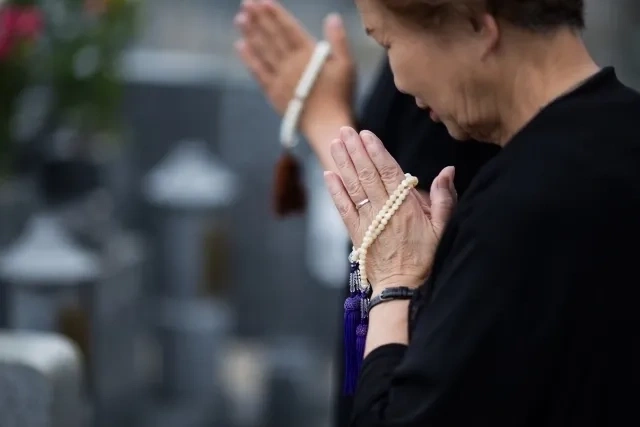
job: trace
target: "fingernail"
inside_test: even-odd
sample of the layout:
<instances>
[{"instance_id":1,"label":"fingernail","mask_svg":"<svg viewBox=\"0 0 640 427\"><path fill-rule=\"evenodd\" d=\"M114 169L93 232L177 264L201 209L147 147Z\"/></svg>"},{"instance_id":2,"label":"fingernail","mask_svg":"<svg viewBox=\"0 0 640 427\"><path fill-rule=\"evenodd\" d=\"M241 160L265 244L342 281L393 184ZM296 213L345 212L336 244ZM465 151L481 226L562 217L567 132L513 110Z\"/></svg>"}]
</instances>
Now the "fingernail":
<instances>
[{"instance_id":1,"label":"fingernail","mask_svg":"<svg viewBox=\"0 0 640 427\"><path fill-rule=\"evenodd\" d=\"M374 137L373 133L367 130L360 132L360 135L364 142L369 143L373 143L374 141Z\"/></svg>"},{"instance_id":2,"label":"fingernail","mask_svg":"<svg viewBox=\"0 0 640 427\"><path fill-rule=\"evenodd\" d=\"M324 177L326 177L330 175L332 173L329 171L324 171L323 174Z\"/></svg>"},{"instance_id":3,"label":"fingernail","mask_svg":"<svg viewBox=\"0 0 640 427\"><path fill-rule=\"evenodd\" d=\"M455 166L449 166L451 169L452 170L451 174L451 178L454 178L455 176L456 170Z\"/></svg>"},{"instance_id":4,"label":"fingernail","mask_svg":"<svg viewBox=\"0 0 640 427\"><path fill-rule=\"evenodd\" d=\"M451 175L448 180L449 186L450 187L448 187L452 194L455 194L456 192L454 178L455 180L455 167L451 165L452 171Z\"/></svg>"},{"instance_id":5,"label":"fingernail","mask_svg":"<svg viewBox=\"0 0 640 427\"><path fill-rule=\"evenodd\" d=\"M449 185L448 181L449 181L447 177L445 176L440 176L436 181L436 187L439 189L449 189Z\"/></svg>"},{"instance_id":6,"label":"fingernail","mask_svg":"<svg viewBox=\"0 0 640 427\"><path fill-rule=\"evenodd\" d=\"M237 25L241 25L245 24L247 20L246 15L245 13L239 13L235 18L234 20L236 24Z\"/></svg>"},{"instance_id":7,"label":"fingernail","mask_svg":"<svg viewBox=\"0 0 640 427\"><path fill-rule=\"evenodd\" d=\"M340 130L340 135L343 140L351 139L358 134L351 128L349 127L342 127Z\"/></svg>"},{"instance_id":8,"label":"fingernail","mask_svg":"<svg viewBox=\"0 0 640 427\"><path fill-rule=\"evenodd\" d=\"M332 26L337 27L343 26L342 25L342 19L339 13L332 13L327 16L327 23Z\"/></svg>"},{"instance_id":9,"label":"fingernail","mask_svg":"<svg viewBox=\"0 0 640 427\"><path fill-rule=\"evenodd\" d=\"M330 150L331 154L335 157L341 155L344 147L342 140L338 139L334 139L330 145Z\"/></svg>"}]
</instances>

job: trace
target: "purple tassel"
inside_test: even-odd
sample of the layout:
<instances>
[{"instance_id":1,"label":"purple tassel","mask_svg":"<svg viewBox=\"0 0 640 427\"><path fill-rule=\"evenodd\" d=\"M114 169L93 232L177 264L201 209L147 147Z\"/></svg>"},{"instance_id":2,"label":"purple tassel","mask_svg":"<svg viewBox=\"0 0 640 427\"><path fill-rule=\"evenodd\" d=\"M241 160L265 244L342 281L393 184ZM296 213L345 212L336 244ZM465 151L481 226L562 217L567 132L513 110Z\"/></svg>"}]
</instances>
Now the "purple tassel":
<instances>
[{"instance_id":1,"label":"purple tassel","mask_svg":"<svg viewBox=\"0 0 640 427\"><path fill-rule=\"evenodd\" d=\"M344 376L343 391L345 395L354 395L359 371L359 365L357 355L357 349L356 345L357 341L356 331L361 319L361 300L358 294L354 293L345 300L344 309L345 307L344 320Z\"/></svg>"},{"instance_id":2,"label":"purple tassel","mask_svg":"<svg viewBox=\"0 0 640 427\"><path fill-rule=\"evenodd\" d=\"M363 361L368 328L368 312L369 296L367 291L360 291L360 307L361 311L360 318L360 322L356 329L356 343L357 365L357 369L359 373Z\"/></svg>"},{"instance_id":3,"label":"purple tassel","mask_svg":"<svg viewBox=\"0 0 640 427\"><path fill-rule=\"evenodd\" d=\"M364 356L365 347L368 328L368 322L364 319L357 327L356 332L356 343L357 365L357 371L359 372L361 367Z\"/></svg>"},{"instance_id":4,"label":"purple tassel","mask_svg":"<svg viewBox=\"0 0 640 427\"><path fill-rule=\"evenodd\" d=\"M348 396L353 395L355 391L364 353L364 347L366 339L368 321L367 308L368 297L366 291L360 290L360 279L358 263L351 259L350 278L350 295L346 300L344 306L345 310L344 319L344 372L343 393Z\"/></svg>"}]
</instances>

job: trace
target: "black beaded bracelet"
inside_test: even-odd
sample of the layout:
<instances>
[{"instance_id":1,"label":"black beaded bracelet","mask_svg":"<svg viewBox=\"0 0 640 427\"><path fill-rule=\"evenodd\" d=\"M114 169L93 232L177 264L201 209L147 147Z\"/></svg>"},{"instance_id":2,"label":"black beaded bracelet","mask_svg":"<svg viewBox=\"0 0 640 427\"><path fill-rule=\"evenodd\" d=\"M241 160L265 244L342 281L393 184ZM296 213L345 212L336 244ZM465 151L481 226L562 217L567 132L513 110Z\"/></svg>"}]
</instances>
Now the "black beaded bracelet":
<instances>
[{"instance_id":1,"label":"black beaded bracelet","mask_svg":"<svg viewBox=\"0 0 640 427\"><path fill-rule=\"evenodd\" d=\"M370 299L368 306L368 311L372 311L370 310L377 305L387 301L396 300L407 300L412 298L414 294L414 289L407 287L391 287L384 289L377 295Z\"/></svg>"}]
</instances>

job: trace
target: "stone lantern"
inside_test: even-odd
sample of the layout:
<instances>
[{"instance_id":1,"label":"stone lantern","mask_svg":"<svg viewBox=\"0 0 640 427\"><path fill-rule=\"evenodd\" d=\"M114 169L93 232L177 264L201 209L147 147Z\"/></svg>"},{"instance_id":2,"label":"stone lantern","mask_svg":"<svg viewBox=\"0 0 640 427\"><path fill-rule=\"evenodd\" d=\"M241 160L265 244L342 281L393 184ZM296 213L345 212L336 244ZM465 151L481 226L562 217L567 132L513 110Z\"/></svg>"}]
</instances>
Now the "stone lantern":
<instances>
[{"instance_id":1,"label":"stone lantern","mask_svg":"<svg viewBox=\"0 0 640 427\"><path fill-rule=\"evenodd\" d=\"M28 222L24 232L0 257L0 279L5 285L8 328L18 331L60 332L75 340L87 359L87 377L89 397L93 407L93 426L121 425L137 417L139 399L141 390L135 364L136 354L138 299L140 292L140 245L113 239L109 249L99 256L76 243L54 212L47 211L34 215Z\"/></svg>"},{"instance_id":2,"label":"stone lantern","mask_svg":"<svg viewBox=\"0 0 640 427\"><path fill-rule=\"evenodd\" d=\"M205 267L208 262L205 240L207 226L216 222L231 205L237 193L236 178L209 151L204 141L185 140L180 142L150 173L144 183L144 191L149 202L155 209L159 221L157 230L159 253L158 253L162 282L156 292L155 326L162 350L162 387L164 394L175 398L186 397L191 400L206 402L214 396L219 385L217 372L231 324L230 308L219 295L205 295Z\"/></svg>"},{"instance_id":3,"label":"stone lantern","mask_svg":"<svg viewBox=\"0 0 640 427\"><path fill-rule=\"evenodd\" d=\"M99 258L76 245L57 221L53 214L36 214L28 223L24 232L0 257L0 276L7 287L8 311L7 315L9 326L14 329L21 329L47 331L56 331L58 322L58 312L61 301L68 297L82 293L87 286L97 281L100 270Z\"/></svg>"}]
</instances>

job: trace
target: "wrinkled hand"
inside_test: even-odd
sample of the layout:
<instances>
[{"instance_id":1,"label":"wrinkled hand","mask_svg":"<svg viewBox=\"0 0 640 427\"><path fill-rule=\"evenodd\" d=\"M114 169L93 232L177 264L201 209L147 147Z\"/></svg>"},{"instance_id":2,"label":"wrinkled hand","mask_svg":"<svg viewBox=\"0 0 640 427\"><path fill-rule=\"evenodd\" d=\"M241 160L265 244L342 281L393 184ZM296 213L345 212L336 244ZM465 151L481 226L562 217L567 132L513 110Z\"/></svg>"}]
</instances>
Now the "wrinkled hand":
<instances>
[{"instance_id":1,"label":"wrinkled hand","mask_svg":"<svg viewBox=\"0 0 640 427\"><path fill-rule=\"evenodd\" d=\"M299 81L312 55L316 41L289 12L274 0L252 0L245 1L235 21L244 37L236 43L236 49L240 57L260 85L267 98L278 113L283 115ZM305 104L300 123L303 132L310 123L321 121L324 112L340 109L351 112L355 83L355 66L348 46L347 35L339 15L330 15L325 22L325 37L332 47L332 53L326 62Z\"/></svg>"},{"instance_id":2,"label":"wrinkled hand","mask_svg":"<svg viewBox=\"0 0 640 427\"><path fill-rule=\"evenodd\" d=\"M454 167L446 167L433 181L429 197L423 197L414 188L367 252L367 274L374 293L391 286L403 286L416 287L422 285L429 274L436 248L457 200L456 192L453 183ZM332 143L331 152L339 173L325 172L325 181L355 246L359 247L366 231L381 208L405 177L402 170L373 133L365 130L359 134L351 128L341 128L340 138ZM358 209L355 205L366 199L371 201Z\"/></svg>"}]
</instances>

